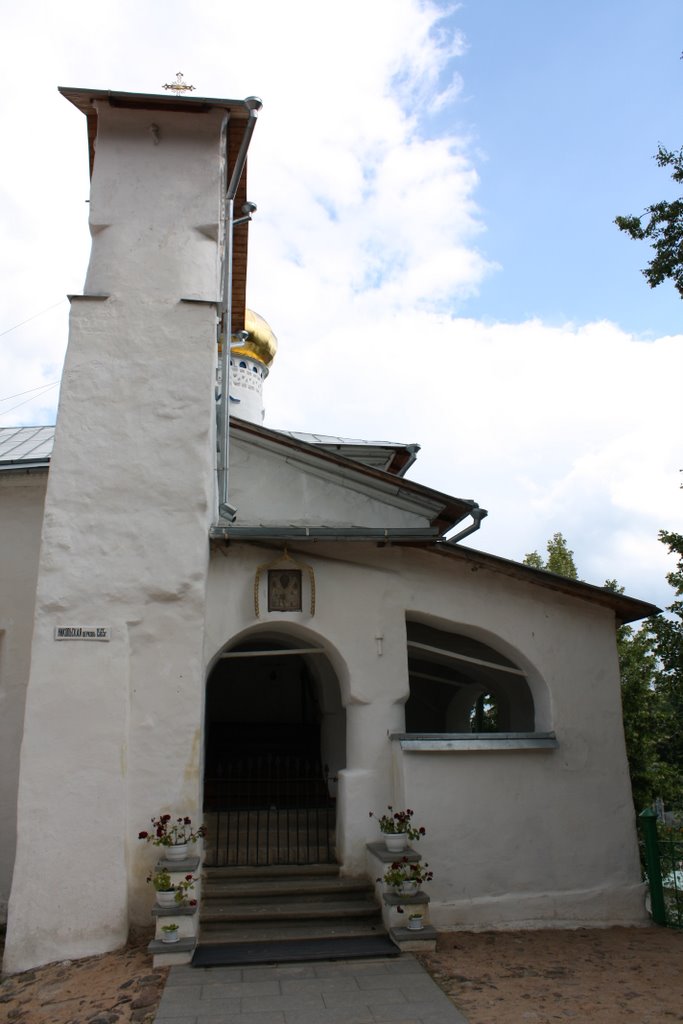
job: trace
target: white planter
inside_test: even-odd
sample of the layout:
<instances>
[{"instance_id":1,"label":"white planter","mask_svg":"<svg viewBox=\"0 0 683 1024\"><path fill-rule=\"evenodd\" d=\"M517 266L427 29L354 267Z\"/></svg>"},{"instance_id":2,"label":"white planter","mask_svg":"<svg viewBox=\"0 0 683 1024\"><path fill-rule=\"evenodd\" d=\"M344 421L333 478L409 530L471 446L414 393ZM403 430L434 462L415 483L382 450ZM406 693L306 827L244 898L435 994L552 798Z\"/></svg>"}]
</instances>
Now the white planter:
<instances>
[{"instance_id":1,"label":"white planter","mask_svg":"<svg viewBox=\"0 0 683 1024\"><path fill-rule=\"evenodd\" d=\"M415 881L405 881L394 888L398 895L407 896L412 896L416 894L419 887L419 883Z\"/></svg>"},{"instance_id":2,"label":"white planter","mask_svg":"<svg viewBox=\"0 0 683 1024\"><path fill-rule=\"evenodd\" d=\"M165 908L174 908L178 906L176 899L176 892L173 890L169 891L156 891L156 901L158 906Z\"/></svg>"},{"instance_id":3,"label":"white planter","mask_svg":"<svg viewBox=\"0 0 683 1024\"><path fill-rule=\"evenodd\" d=\"M184 843L171 846L167 846L163 847L163 855L166 860L183 860L187 858L189 845L188 843Z\"/></svg>"},{"instance_id":4,"label":"white planter","mask_svg":"<svg viewBox=\"0 0 683 1024\"><path fill-rule=\"evenodd\" d=\"M383 835L386 848L389 852L394 853L402 852L407 848L408 842L408 838L406 833L385 833Z\"/></svg>"},{"instance_id":5,"label":"white planter","mask_svg":"<svg viewBox=\"0 0 683 1024\"><path fill-rule=\"evenodd\" d=\"M170 932L162 932L162 942L166 944L175 943L179 941L179 931L176 931Z\"/></svg>"},{"instance_id":6,"label":"white planter","mask_svg":"<svg viewBox=\"0 0 683 1024\"><path fill-rule=\"evenodd\" d=\"M407 926L409 930L423 930L423 917L418 918L409 918Z\"/></svg>"}]
</instances>

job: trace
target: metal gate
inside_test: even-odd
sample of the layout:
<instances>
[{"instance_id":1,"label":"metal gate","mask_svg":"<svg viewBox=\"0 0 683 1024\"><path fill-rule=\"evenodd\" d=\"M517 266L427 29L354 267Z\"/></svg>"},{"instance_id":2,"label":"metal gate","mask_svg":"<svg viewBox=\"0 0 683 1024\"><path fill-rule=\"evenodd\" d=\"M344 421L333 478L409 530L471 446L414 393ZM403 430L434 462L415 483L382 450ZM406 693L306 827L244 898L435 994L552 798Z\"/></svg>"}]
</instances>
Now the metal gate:
<instances>
[{"instance_id":1,"label":"metal gate","mask_svg":"<svg viewBox=\"0 0 683 1024\"><path fill-rule=\"evenodd\" d=\"M210 867L248 865L279 865L335 862L335 799L331 794L327 766L322 766L318 758L289 753L265 752L258 754L246 754L223 766L221 775L205 778L204 820L208 831L205 847L205 864Z\"/></svg>"}]
</instances>

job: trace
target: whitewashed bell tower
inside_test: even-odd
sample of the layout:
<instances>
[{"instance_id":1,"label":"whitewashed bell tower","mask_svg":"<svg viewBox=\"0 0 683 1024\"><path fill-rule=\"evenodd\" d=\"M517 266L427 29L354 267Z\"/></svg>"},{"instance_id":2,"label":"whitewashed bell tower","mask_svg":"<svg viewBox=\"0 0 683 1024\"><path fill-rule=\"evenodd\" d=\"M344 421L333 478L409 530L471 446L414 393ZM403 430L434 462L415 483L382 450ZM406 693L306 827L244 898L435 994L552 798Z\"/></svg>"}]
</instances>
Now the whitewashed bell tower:
<instances>
[{"instance_id":1,"label":"whitewashed bell tower","mask_svg":"<svg viewBox=\"0 0 683 1024\"><path fill-rule=\"evenodd\" d=\"M90 203L92 250L83 295L72 295L69 339L44 516L18 797L18 844L9 909L5 969L16 972L49 961L117 948L137 915L148 921L144 852L134 838L154 814L168 809L200 818L202 708L205 677L203 645L210 528L216 517L216 407L217 324L223 307L226 183L237 179L236 200L245 200L244 183L234 169L246 156L247 125L253 117L254 101L63 89L63 93L87 118L92 181ZM247 224L235 229L232 308L243 314ZM244 327L236 313L231 330Z\"/></svg>"}]
</instances>

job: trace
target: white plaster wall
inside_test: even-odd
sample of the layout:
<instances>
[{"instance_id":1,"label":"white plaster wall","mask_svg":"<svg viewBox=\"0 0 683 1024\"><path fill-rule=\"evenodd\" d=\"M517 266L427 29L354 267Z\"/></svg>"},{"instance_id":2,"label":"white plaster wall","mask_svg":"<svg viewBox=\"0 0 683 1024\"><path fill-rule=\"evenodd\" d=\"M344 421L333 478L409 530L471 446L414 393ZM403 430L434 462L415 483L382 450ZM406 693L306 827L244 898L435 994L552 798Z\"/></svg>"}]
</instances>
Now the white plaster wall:
<instances>
[{"instance_id":1,"label":"white plaster wall","mask_svg":"<svg viewBox=\"0 0 683 1024\"><path fill-rule=\"evenodd\" d=\"M0 820L2 824L2 840L0 844L0 922L6 919L16 845L16 813L20 747L23 727L26 687L28 682L34 605L44 499L47 480L47 470L34 470L30 472L0 472L0 630Z\"/></svg>"},{"instance_id":2,"label":"white plaster wall","mask_svg":"<svg viewBox=\"0 0 683 1024\"><path fill-rule=\"evenodd\" d=\"M135 839L153 815L163 811L200 817L200 734L204 677L203 634L209 527L213 517L215 430L215 307L180 303L187 294L214 295L217 260L215 243L206 249L206 216L215 227L220 204L222 115L148 115L161 126L158 147L145 127L143 113L103 109L93 183L92 223L112 225L97 234L87 286L112 296L106 301L75 299L45 511L19 790L17 855L9 909L5 970L14 971L53 960L105 951L124 942L130 920L148 923L153 896L143 880L156 853ZM109 643L54 642L54 627L61 625L103 625L112 629Z\"/></svg>"},{"instance_id":3,"label":"white plaster wall","mask_svg":"<svg viewBox=\"0 0 683 1024\"><path fill-rule=\"evenodd\" d=\"M237 544L212 557L208 596L207 661L228 641L248 631L279 628L325 648L338 677L347 717L346 768L341 772L338 811L338 852L346 874L365 870L365 843L378 837L367 811L381 812L387 804L412 807L429 834L419 847L434 870L432 920L441 928L483 928L644 922L644 908L623 735L612 612L508 577L414 550L355 543L315 544L289 551L313 566L316 576L316 613L253 614L253 584L257 566L276 552ZM408 694L405 624L406 613L486 641L514 659L527 673L537 706L537 731L556 730L558 750L416 754L401 753L387 735L403 728L403 702Z\"/></svg>"},{"instance_id":4,"label":"white plaster wall","mask_svg":"<svg viewBox=\"0 0 683 1024\"><path fill-rule=\"evenodd\" d=\"M266 451L232 436L230 447L230 484L231 502L238 510L236 525L278 525L344 527L353 526L383 528L429 528L429 517L410 507L410 499L397 498L396 505L372 497L335 475L334 467L324 466L317 475L279 454Z\"/></svg>"},{"instance_id":5,"label":"white plaster wall","mask_svg":"<svg viewBox=\"0 0 683 1024\"><path fill-rule=\"evenodd\" d=\"M95 294L144 289L147 300L188 298L217 299L220 295L219 279L220 263L217 242L220 229L225 166L222 156L227 122L224 111L214 110L204 113L184 113L110 108L107 103L97 102L98 128L89 212L92 248L85 285L86 293ZM154 342L153 331L147 340Z\"/></svg>"}]
</instances>

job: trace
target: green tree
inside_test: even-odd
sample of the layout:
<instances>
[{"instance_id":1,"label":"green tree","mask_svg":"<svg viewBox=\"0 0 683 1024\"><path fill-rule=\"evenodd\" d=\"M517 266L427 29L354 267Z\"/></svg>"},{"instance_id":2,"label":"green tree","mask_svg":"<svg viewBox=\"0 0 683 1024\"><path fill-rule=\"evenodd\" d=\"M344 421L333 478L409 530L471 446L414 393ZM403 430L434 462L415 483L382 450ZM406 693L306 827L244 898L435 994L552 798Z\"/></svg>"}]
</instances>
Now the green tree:
<instances>
[{"instance_id":1,"label":"green tree","mask_svg":"<svg viewBox=\"0 0 683 1024\"><path fill-rule=\"evenodd\" d=\"M666 609L668 614L651 618L646 625L657 661L657 666L654 684L658 699L657 712L657 740L656 745L659 791L669 805L677 806L680 811L683 794L683 664L683 534L660 530L659 538L677 558L676 568L665 577L674 590L677 598Z\"/></svg>"},{"instance_id":2,"label":"green tree","mask_svg":"<svg viewBox=\"0 0 683 1024\"><path fill-rule=\"evenodd\" d=\"M574 559L574 552L567 547L567 543L561 532L556 532L546 545L548 558L544 562L540 554L536 551L526 554L523 560L524 564L538 569L542 569L573 579L579 579Z\"/></svg>"},{"instance_id":3,"label":"green tree","mask_svg":"<svg viewBox=\"0 0 683 1024\"><path fill-rule=\"evenodd\" d=\"M652 638L646 625L636 630L629 624L617 628L616 637L620 671L623 720L628 764L634 805L637 813L650 805L661 790L661 773L658 769L658 760L656 744L657 732L657 694L654 684L657 663L653 648ZM623 593L624 589L614 580L607 580L604 587L617 593Z\"/></svg>"},{"instance_id":4,"label":"green tree","mask_svg":"<svg viewBox=\"0 0 683 1024\"><path fill-rule=\"evenodd\" d=\"M683 196L669 201L663 201L649 205L641 216L619 216L615 218L616 226L635 240L651 240L654 256L642 272L652 289L670 278L683 299ZM683 147L676 151L668 150L660 144L655 159L659 167L670 167L672 180L678 184L683 183Z\"/></svg>"}]
</instances>

